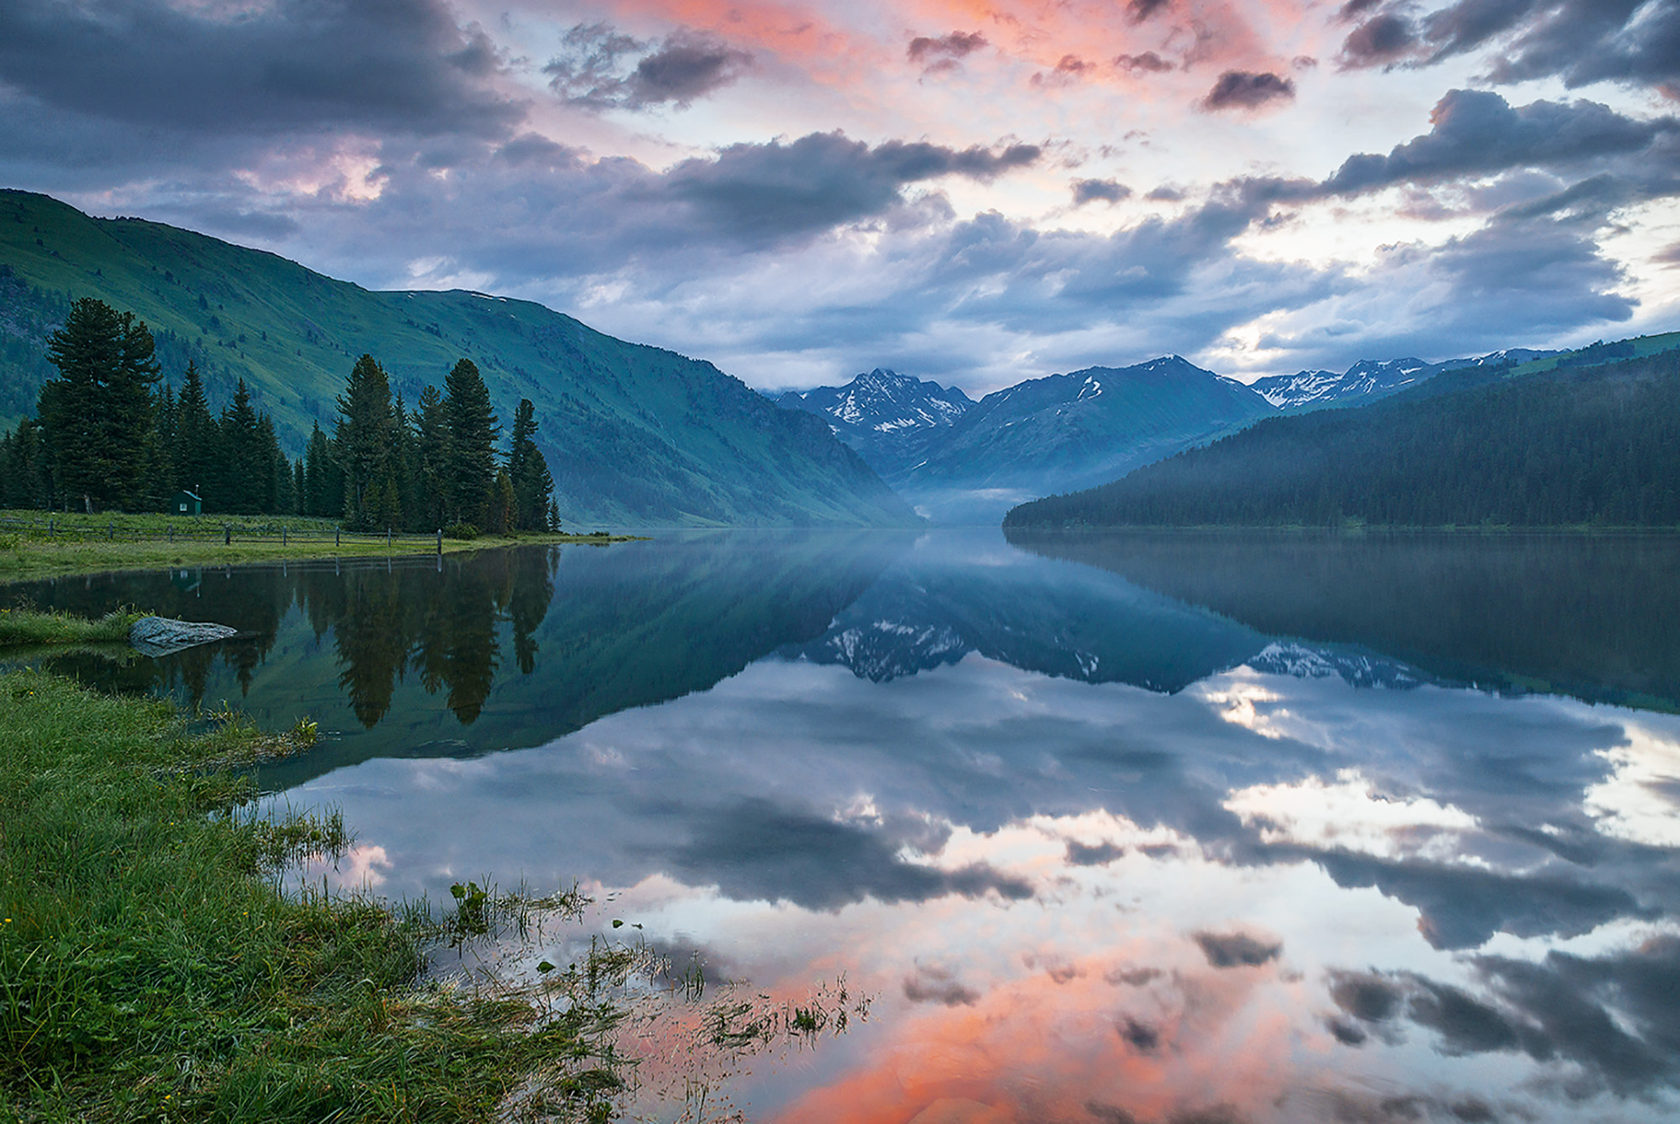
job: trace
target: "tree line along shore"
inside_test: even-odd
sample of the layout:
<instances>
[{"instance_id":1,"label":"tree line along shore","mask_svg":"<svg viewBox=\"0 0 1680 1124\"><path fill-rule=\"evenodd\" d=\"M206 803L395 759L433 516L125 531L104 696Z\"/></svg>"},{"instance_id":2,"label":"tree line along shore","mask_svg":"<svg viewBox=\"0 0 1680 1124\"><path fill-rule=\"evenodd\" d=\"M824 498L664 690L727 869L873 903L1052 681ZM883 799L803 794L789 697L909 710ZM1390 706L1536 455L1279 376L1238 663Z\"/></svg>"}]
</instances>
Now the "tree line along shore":
<instances>
[{"instance_id":1,"label":"tree line along shore","mask_svg":"<svg viewBox=\"0 0 1680 1124\"><path fill-rule=\"evenodd\" d=\"M522 398L515 411L506 451L497 450L501 428L476 365L464 357L447 373L442 390L427 385L413 408L392 392L386 372L371 354L358 358L346 379L329 436L317 423L301 456L292 461L279 447L271 417L254 409L242 378L219 416L212 415L202 378L190 361L177 386L163 377L146 323L91 297L74 301L63 325L48 338L47 357L58 374L41 386L35 414L0 438L0 507L79 512L161 512L177 497L205 514L300 515L336 519L349 530L452 531L462 536L559 529L550 469L534 440L539 425L531 401Z\"/></svg>"}]
</instances>

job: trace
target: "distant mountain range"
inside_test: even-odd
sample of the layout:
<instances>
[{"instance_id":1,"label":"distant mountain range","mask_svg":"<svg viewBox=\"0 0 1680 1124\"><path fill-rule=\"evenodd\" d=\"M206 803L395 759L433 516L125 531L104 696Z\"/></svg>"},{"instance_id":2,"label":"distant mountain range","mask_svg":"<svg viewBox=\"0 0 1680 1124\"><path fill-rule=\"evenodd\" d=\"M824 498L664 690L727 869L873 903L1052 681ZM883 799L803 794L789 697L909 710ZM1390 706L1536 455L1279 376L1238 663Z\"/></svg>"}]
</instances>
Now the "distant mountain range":
<instances>
[{"instance_id":1,"label":"distant mountain range","mask_svg":"<svg viewBox=\"0 0 1680 1124\"><path fill-rule=\"evenodd\" d=\"M566 524L670 525L913 524L917 518L865 463L815 418L783 410L708 363L612 338L538 304L464 291L374 292L323 276L291 261L170 226L133 219L94 219L45 195L0 190L0 424L8 428L34 410L39 385L53 375L43 345L76 297L96 297L150 325L165 374L176 381L190 359L204 375L213 410L231 400L236 379L246 380L254 405L272 416L284 450L296 456L315 422L330 427L346 377L359 354L373 353L411 408L424 384L437 384L462 356L477 363L505 427L520 397L532 399L540 426L537 438L555 478L557 501Z\"/></svg>"},{"instance_id":2,"label":"distant mountain range","mask_svg":"<svg viewBox=\"0 0 1680 1124\"><path fill-rule=\"evenodd\" d=\"M1471 366L1498 366L1527 361L1558 353L1528 349L1511 349L1480 357L1429 363L1415 357L1381 361L1362 359L1340 374L1326 370L1304 370L1293 375L1264 377L1249 385L1280 411L1289 412L1344 406L1363 406L1397 393L1445 371Z\"/></svg>"},{"instance_id":3,"label":"distant mountain range","mask_svg":"<svg viewBox=\"0 0 1680 1124\"><path fill-rule=\"evenodd\" d=\"M1097 367L1023 382L988 395L962 410L962 393L878 369L837 388L824 387L780 398L784 405L817 413L921 513L942 522L994 523L1010 506L1036 496L1090 486L1276 412L1259 394L1239 382L1208 372L1175 355L1123 368Z\"/></svg>"},{"instance_id":4,"label":"distant mountain range","mask_svg":"<svg viewBox=\"0 0 1680 1124\"><path fill-rule=\"evenodd\" d=\"M776 399L782 406L816 413L922 514L943 523L992 523L1015 504L1107 484L1139 468L1277 416L1366 406L1418 388L1448 372L1460 373L1453 386L1566 353L1521 348L1434 363L1415 358L1358 361L1345 371L1312 370L1263 378L1247 386L1170 355L1124 368L1097 367L1018 383L973 403L961 390L877 368L841 386L785 392Z\"/></svg>"},{"instance_id":5,"label":"distant mountain range","mask_svg":"<svg viewBox=\"0 0 1680 1124\"><path fill-rule=\"evenodd\" d=\"M1556 527L1579 526L1680 527L1680 332L1521 360L1523 353L1508 354L1503 362L1465 363L1364 409L1323 411L1275 418L1201 448L1190 449L1095 489L1028 502L1008 513L1007 529L1127 526L1331 525Z\"/></svg>"},{"instance_id":6,"label":"distant mountain range","mask_svg":"<svg viewBox=\"0 0 1680 1124\"><path fill-rule=\"evenodd\" d=\"M888 369L878 368L857 376L841 388L821 386L807 391L788 391L776 399L780 406L808 411L826 419L837 436L856 451L883 477L895 477L926 457L928 449L975 404L960 388L944 388L935 382L907 377Z\"/></svg>"}]
</instances>

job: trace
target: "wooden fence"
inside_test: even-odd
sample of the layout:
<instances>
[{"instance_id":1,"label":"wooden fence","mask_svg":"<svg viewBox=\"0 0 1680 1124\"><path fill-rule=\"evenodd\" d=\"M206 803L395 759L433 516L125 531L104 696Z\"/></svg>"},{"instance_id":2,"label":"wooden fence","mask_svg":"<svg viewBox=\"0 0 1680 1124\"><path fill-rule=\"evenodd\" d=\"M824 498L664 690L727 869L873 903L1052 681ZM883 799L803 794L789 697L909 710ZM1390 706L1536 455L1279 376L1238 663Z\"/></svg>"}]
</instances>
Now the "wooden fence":
<instances>
[{"instance_id":1,"label":"wooden fence","mask_svg":"<svg viewBox=\"0 0 1680 1124\"><path fill-rule=\"evenodd\" d=\"M298 528L281 524L259 525L218 522L214 516L189 517L160 528L124 525L114 518L101 525L97 519L61 520L49 515L34 519L0 518L0 532L17 532L32 538L71 542L119 541L126 542L205 542L220 541L225 545L241 542L279 543L332 541L336 547L347 543L384 544L390 547L429 544L442 554L443 531L427 534L397 533L389 529L383 532L361 532L319 527Z\"/></svg>"}]
</instances>

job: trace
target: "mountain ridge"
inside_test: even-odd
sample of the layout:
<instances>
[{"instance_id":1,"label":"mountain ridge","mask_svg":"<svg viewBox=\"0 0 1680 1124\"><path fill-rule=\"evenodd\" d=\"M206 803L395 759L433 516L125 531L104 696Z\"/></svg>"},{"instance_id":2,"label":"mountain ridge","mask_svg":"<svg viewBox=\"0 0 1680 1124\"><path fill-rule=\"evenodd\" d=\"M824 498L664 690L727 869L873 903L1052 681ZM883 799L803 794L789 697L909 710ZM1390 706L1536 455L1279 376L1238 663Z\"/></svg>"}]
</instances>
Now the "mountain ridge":
<instances>
[{"instance_id":1,"label":"mountain ridge","mask_svg":"<svg viewBox=\"0 0 1680 1124\"><path fill-rule=\"evenodd\" d=\"M1680 332L1534 359L1455 368L1365 409L1317 411L1282 415L1203 447L1191 449L1093 489L1024 503L1005 516L1004 528L1103 526L1237 526L1362 524L1405 526L1680 526Z\"/></svg>"},{"instance_id":2,"label":"mountain ridge","mask_svg":"<svg viewBox=\"0 0 1680 1124\"><path fill-rule=\"evenodd\" d=\"M1126 367L1095 366L1023 381L981 397L948 423L922 425L907 433L896 430L862 432L858 422L828 411L824 414L840 438L857 449L920 513L944 522L994 523L1013 504L1042 495L1103 482L1138 466L1276 412L1273 406L1241 383L1192 365L1181 356L1167 355ZM857 400L847 391L868 376L860 376L841 388L816 388L798 395L796 409ZM895 374L901 386L914 380ZM785 393L782 403L795 404Z\"/></svg>"}]
</instances>

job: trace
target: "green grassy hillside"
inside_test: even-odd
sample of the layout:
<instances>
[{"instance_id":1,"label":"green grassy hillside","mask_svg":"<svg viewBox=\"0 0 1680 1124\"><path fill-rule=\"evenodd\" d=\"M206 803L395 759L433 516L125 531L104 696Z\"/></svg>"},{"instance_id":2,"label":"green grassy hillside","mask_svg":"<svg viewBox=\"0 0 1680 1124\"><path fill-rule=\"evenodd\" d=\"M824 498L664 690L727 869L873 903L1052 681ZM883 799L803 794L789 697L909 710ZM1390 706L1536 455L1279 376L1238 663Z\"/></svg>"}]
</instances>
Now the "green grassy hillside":
<instances>
[{"instance_id":1,"label":"green grassy hillside","mask_svg":"<svg viewBox=\"0 0 1680 1124\"><path fill-rule=\"evenodd\" d=\"M256 408L272 413L283 448L298 454L314 420L329 425L347 374L359 354L373 353L411 406L426 383L437 384L463 355L478 364L505 427L520 396L532 399L542 428L537 436L552 469L563 519L574 522L719 524L908 523L914 518L905 505L814 416L781 410L711 364L615 339L538 304L460 291L374 292L317 274L289 260L158 223L132 219L95 219L44 195L0 190L0 423L9 426L33 410L38 385L52 374L41 348L75 297L91 296L138 315L152 328L165 373L175 380L190 358L203 370L214 409L230 399L236 378L247 380Z\"/></svg>"}]
</instances>

